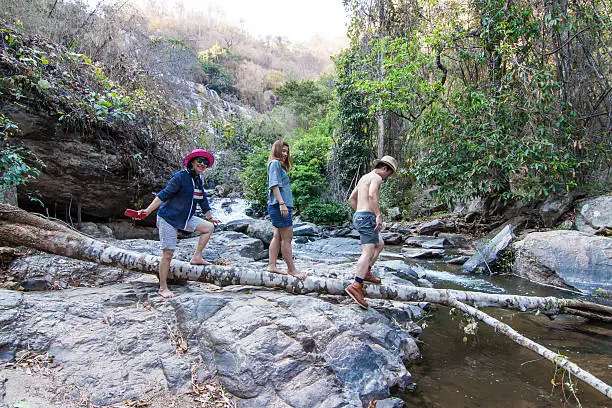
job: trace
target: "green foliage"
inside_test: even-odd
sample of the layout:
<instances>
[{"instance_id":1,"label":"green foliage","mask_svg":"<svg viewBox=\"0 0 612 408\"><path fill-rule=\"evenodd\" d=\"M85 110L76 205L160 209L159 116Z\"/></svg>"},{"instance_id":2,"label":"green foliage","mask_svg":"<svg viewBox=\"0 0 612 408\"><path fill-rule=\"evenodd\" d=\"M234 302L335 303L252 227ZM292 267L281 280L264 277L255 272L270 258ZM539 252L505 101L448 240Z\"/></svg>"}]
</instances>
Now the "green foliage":
<instances>
[{"instance_id":1,"label":"green foliage","mask_svg":"<svg viewBox=\"0 0 612 408\"><path fill-rule=\"evenodd\" d=\"M31 179L36 178L40 173L39 169L33 168L26 164L21 153L24 149L8 146L2 148L0 151L0 172L1 177L0 182L0 190L6 190L6 189L27 183Z\"/></svg>"},{"instance_id":2,"label":"green foliage","mask_svg":"<svg viewBox=\"0 0 612 408\"><path fill-rule=\"evenodd\" d=\"M368 3L355 0L346 3L352 7L351 47L336 59L338 76L336 92L340 125L336 156L344 187L358 172L360 161L348 162L360 149L382 141L372 120L392 113L403 118L402 130L406 134L384 135L384 139L405 137L403 153L410 157L411 171L421 185L433 187L439 201L447 203L479 196L499 197L505 201L520 199L532 200L586 185L599 185L609 172L612 155L609 145L609 126L598 117L610 111L608 91L600 86L601 76L609 77L610 18L603 3L561 3L553 8L528 0L508 3L502 0L478 0L468 3L421 3L417 6L381 0L381 7L389 6L389 14L367 14ZM427 14L426 24L417 17Z\"/></svg>"},{"instance_id":3,"label":"green foliage","mask_svg":"<svg viewBox=\"0 0 612 408\"><path fill-rule=\"evenodd\" d=\"M200 54L198 58L204 71L208 77L208 82L207 86L221 94L228 95L232 95L236 97L240 97L240 92L236 86L236 80L233 71L225 65L228 61L234 61L240 58L230 53L228 49L215 46L210 49Z\"/></svg>"},{"instance_id":4,"label":"green foliage","mask_svg":"<svg viewBox=\"0 0 612 408\"><path fill-rule=\"evenodd\" d=\"M19 185L26 184L29 180L37 177L41 173L38 169L31 167L25 162L21 153L23 149L6 145L0 149L0 190L5 190ZM0 113L0 139L3 144L7 142L8 138L16 134L19 130L18 126L3 114ZM44 165L42 162L40 165Z\"/></svg>"},{"instance_id":5,"label":"green foliage","mask_svg":"<svg viewBox=\"0 0 612 408\"><path fill-rule=\"evenodd\" d=\"M281 123L265 117L253 118L255 119L237 117L230 122L215 122L213 125L219 134L223 135L223 143L218 148L234 150L244 157L248 154L253 152L259 148L264 147L270 149L273 142L283 138L284 131Z\"/></svg>"},{"instance_id":6,"label":"green foliage","mask_svg":"<svg viewBox=\"0 0 612 408\"><path fill-rule=\"evenodd\" d=\"M440 200L446 202L479 196L499 196L506 201L513 199L534 199L577 187L576 173L587 163L580 149L576 149L576 112L559 97L560 84L549 66L543 66L536 60L524 60L525 56L535 44L528 41L540 35L541 27L531 11L514 4L502 13L502 3L482 3L483 31L479 39L485 52L482 56L490 68L488 77L448 94L444 100L431 106L422 117L417 131L418 137L428 141L427 151L415 160L415 173L420 183L440 186L436 191ZM502 74L500 60L524 59L522 64L509 64ZM465 64L474 64L473 56L460 52Z\"/></svg>"},{"instance_id":7,"label":"green foliage","mask_svg":"<svg viewBox=\"0 0 612 408\"><path fill-rule=\"evenodd\" d=\"M370 69L353 71L352 80L354 89L365 96L371 113L383 113L387 111L391 111L400 113L411 118L417 118L424 104L438 97L443 88L441 83L435 77L430 79L427 75L423 75L423 71L435 71L435 57L424 52L422 45L422 39L416 36L412 39L385 37L370 41L371 50L369 54L361 56L360 64Z\"/></svg>"},{"instance_id":8,"label":"green foliage","mask_svg":"<svg viewBox=\"0 0 612 408\"><path fill-rule=\"evenodd\" d=\"M0 89L2 98L16 100L26 97L35 99L37 103L47 105L65 126L108 125L133 125L137 115L162 116L162 111L159 107L160 102L138 88L128 92L115 84L107 77L102 68L92 61L87 55L68 51L52 44L37 47L35 43L24 44L23 35L7 27L0 27L1 32L2 56L11 70L0 79Z\"/></svg>"},{"instance_id":9,"label":"green foliage","mask_svg":"<svg viewBox=\"0 0 612 408\"><path fill-rule=\"evenodd\" d=\"M338 135L333 148L333 160L337 168L337 175L341 188L349 189L358 176L365 173L369 168L373 158L370 135L374 122L364 94L358 90L354 84L355 80L355 72L359 71L361 64L359 53L353 50L349 50L339 55L336 59L336 66L337 76L335 94L337 101L337 117L339 124Z\"/></svg>"},{"instance_id":10,"label":"green foliage","mask_svg":"<svg viewBox=\"0 0 612 408\"><path fill-rule=\"evenodd\" d=\"M311 80L301 81L296 80L287 82L276 89L275 93L278 97L277 105L289 107L300 119L300 126L304 128L308 128L318 120L324 117L332 96L331 91L327 89L319 83Z\"/></svg>"},{"instance_id":11,"label":"green foliage","mask_svg":"<svg viewBox=\"0 0 612 408\"><path fill-rule=\"evenodd\" d=\"M516 257L516 253L512 246L508 246L508 247L499 253L495 261L490 265L490 269L493 273L502 274L512 274L512 267L514 264Z\"/></svg>"},{"instance_id":12,"label":"green foliage","mask_svg":"<svg viewBox=\"0 0 612 408\"><path fill-rule=\"evenodd\" d=\"M262 146L255 149L254 152L246 156L246 160L243 172L241 178L246 198L252 201L257 205L262 207L266 206L268 194L267 167L269 152L269 147Z\"/></svg>"},{"instance_id":13,"label":"green foliage","mask_svg":"<svg viewBox=\"0 0 612 408\"><path fill-rule=\"evenodd\" d=\"M343 206L336 202L330 202L324 203L318 202L314 202L304 208L300 215L304 220L316 223L320 225L336 225L341 224L347 220L349 215L347 207Z\"/></svg>"},{"instance_id":14,"label":"green foliage","mask_svg":"<svg viewBox=\"0 0 612 408\"><path fill-rule=\"evenodd\" d=\"M380 199L380 206L383 212L385 212L394 207L399 207L403 213L408 213L412 202L413 195L410 190L412 187L412 180L406 175L404 171L400 171L399 175L388 178L382 185Z\"/></svg>"},{"instance_id":15,"label":"green foliage","mask_svg":"<svg viewBox=\"0 0 612 408\"><path fill-rule=\"evenodd\" d=\"M507 200L517 198L531 199L576 187L575 173L583 163L572 145L572 129L567 116L553 117L542 111L548 108L545 103L531 108L527 107L514 95L488 96L475 90L452 95L445 106L437 104L425 114L419 130L421 136L429 139L429 149L424 157L415 163L415 175L420 182L438 185L436 192L441 200L448 202L468 197L498 195ZM526 131L524 127L525 123L529 123L534 127Z\"/></svg>"}]
</instances>

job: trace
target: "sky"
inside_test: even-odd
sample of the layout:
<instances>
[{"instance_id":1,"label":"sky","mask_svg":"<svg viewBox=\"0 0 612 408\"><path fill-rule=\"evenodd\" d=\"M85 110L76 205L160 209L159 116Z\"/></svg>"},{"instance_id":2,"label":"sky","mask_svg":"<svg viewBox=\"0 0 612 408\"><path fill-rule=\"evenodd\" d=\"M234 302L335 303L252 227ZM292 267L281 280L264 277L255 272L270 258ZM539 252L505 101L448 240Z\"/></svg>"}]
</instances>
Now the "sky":
<instances>
[{"instance_id":1,"label":"sky","mask_svg":"<svg viewBox=\"0 0 612 408\"><path fill-rule=\"evenodd\" d=\"M346 25L348 20L341 0L183 0L186 9L195 8L211 12L226 22L243 29L255 37L264 37L268 35L285 37L293 42L306 42L315 35L330 39L344 38L346 34Z\"/></svg>"}]
</instances>

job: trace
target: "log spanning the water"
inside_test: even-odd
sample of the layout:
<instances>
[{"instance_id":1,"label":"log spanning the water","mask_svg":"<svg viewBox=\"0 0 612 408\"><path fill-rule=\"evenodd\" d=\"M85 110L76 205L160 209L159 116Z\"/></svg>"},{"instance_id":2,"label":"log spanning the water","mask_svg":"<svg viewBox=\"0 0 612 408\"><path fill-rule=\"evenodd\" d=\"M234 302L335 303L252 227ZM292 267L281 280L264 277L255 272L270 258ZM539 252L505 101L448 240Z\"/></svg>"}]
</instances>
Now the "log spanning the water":
<instances>
[{"instance_id":1,"label":"log spanning the water","mask_svg":"<svg viewBox=\"0 0 612 408\"><path fill-rule=\"evenodd\" d=\"M423 288L400 285L367 285L366 297L404 301L422 301L452 306L483 321L520 344L543 356L587 383L612 400L612 387L606 384L561 356L526 338L509 327L474 307L499 307L525 311L541 311L547 314L571 313L609 322L612 317L612 307L577 300L548 297L534 297L511 295L504 295L443 289ZM159 267L160 257L122 249L85 236L68 227L6 204L0 204L0 244L27 246L49 253L155 275ZM345 295L344 289L349 282L336 279L309 277L302 281L287 275L276 274L246 266L199 266L173 259L170 268L170 277L216 284L220 286L239 285L250 285L281 289L300 294L312 292L336 295Z\"/></svg>"}]
</instances>

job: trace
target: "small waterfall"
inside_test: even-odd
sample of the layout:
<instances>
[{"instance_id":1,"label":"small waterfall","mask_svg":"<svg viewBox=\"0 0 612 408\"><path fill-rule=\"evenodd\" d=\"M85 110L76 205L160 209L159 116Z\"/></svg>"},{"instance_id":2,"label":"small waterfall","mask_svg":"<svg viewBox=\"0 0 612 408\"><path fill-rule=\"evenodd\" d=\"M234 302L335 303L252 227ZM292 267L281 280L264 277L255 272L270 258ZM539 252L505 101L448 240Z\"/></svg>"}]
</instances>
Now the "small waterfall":
<instances>
[{"instance_id":1,"label":"small waterfall","mask_svg":"<svg viewBox=\"0 0 612 408\"><path fill-rule=\"evenodd\" d=\"M205 89L208 95L215 99L215 100L219 100L220 98L218 94L214 89L211 89L207 86L209 85L205 85Z\"/></svg>"},{"instance_id":2,"label":"small waterfall","mask_svg":"<svg viewBox=\"0 0 612 408\"><path fill-rule=\"evenodd\" d=\"M251 218L244 213L249 206L249 204L247 200L239 198L225 198L213 197L209 198L209 202L213 216L224 223L235 220L246 219Z\"/></svg>"}]
</instances>

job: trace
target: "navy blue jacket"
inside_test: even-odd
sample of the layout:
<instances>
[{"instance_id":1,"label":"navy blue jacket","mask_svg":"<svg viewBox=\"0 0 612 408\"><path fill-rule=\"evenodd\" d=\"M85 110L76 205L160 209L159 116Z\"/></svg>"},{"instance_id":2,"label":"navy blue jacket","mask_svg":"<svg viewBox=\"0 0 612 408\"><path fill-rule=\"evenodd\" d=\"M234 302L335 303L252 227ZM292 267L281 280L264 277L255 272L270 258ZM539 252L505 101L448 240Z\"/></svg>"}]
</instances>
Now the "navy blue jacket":
<instances>
[{"instance_id":1,"label":"navy blue jacket","mask_svg":"<svg viewBox=\"0 0 612 408\"><path fill-rule=\"evenodd\" d=\"M159 206L158 215L175 228L182 230L186 228L188 220L195 214L197 204L199 203L201 208L204 213L210 211L210 207L205 191L204 193L202 178L197 176L195 182L187 168L175 173L169 181L166 187L156 195L164 202ZM197 181L197 188L202 190L203 196L203 200L194 200L194 190Z\"/></svg>"}]
</instances>

